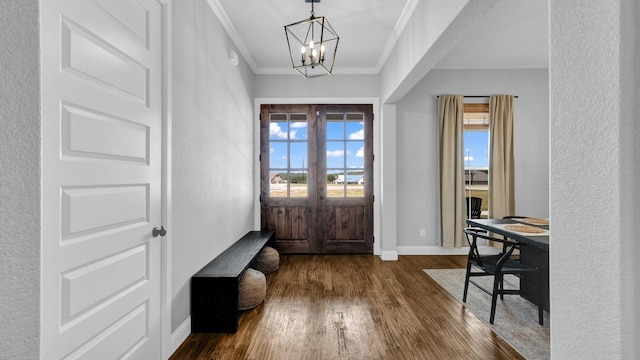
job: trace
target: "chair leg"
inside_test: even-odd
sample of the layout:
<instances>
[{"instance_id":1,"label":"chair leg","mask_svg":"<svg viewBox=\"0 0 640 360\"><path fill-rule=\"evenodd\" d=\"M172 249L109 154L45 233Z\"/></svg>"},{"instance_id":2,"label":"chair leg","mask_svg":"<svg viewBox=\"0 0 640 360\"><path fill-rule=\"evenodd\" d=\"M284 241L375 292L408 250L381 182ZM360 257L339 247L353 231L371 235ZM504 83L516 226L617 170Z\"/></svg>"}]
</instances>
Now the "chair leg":
<instances>
[{"instance_id":1,"label":"chair leg","mask_svg":"<svg viewBox=\"0 0 640 360\"><path fill-rule=\"evenodd\" d=\"M490 315L490 324L493 324L494 322L496 306L498 293L500 292L502 296L502 294L499 289L499 284L503 281L502 276L502 274L496 274L494 278L494 282L492 296L492 301Z\"/></svg>"},{"instance_id":2,"label":"chair leg","mask_svg":"<svg viewBox=\"0 0 640 360\"><path fill-rule=\"evenodd\" d=\"M537 272L536 271L537 277L537 295L539 322L540 325L543 325L543 314L542 299L540 283L541 283L541 272L539 268Z\"/></svg>"},{"instance_id":3,"label":"chair leg","mask_svg":"<svg viewBox=\"0 0 640 360\"><path fill-rule=\"evenodd\" d=\"M466 301L468 291L470 276L471 267L471 263L469 262L468 261L467 266L465 280L464 286L463 299L463 303L467 302Z\"/></svg>"}]
</instances>

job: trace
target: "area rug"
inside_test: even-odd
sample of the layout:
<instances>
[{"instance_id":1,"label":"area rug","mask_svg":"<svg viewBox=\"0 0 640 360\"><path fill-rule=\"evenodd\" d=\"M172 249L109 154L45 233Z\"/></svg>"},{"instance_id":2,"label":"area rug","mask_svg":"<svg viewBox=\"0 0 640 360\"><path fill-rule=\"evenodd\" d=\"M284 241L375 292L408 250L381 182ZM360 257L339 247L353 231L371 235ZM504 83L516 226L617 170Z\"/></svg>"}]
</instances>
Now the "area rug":
<instances>
[{"instance_id":1,"label":"area rug","mask_svg":"<svg viewBox=\"0 0 640 360\"><path fill-rule=\"evenodd\" d=\"M544 359L550 359L550 318L548 312L544 311L544 326L538 325L538 314L537 307L525 299L515 295L505 296L504 301L498 300L494 325L489 324L489 319L491 303L491 297L470 283L466 304L463 304L472 314L485 323L499 336L503 339L524 357L531 360ZM465 269L423 269L426 273L455 298L462 303L465 274ZM487 288L492 288L493 277L480 277L473 279ZM505 277L505 288L517 288L519 279L515 277Z\"/></svg>"}]
</instances>

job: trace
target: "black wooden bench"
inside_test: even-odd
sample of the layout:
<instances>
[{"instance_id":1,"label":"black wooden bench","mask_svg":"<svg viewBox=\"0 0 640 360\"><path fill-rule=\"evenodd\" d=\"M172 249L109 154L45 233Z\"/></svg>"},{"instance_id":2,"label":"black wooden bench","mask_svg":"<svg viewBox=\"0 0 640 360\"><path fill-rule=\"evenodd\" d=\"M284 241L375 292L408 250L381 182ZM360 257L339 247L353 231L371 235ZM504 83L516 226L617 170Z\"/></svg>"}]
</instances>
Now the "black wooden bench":
<instances>
[{"instance_id":1,"label":"black wooden bench","mask_svg":"<svg viewBox=\"0 0 640 360\"><path fill-rule=\"evenodd\" d=\"M258 254L274 237L274 231L250 231L244 236L194 275L191 279L191 333L233 332L237 332L239 315L238 304L238 286L240 277Z\"/></svg>"}]
</instances>

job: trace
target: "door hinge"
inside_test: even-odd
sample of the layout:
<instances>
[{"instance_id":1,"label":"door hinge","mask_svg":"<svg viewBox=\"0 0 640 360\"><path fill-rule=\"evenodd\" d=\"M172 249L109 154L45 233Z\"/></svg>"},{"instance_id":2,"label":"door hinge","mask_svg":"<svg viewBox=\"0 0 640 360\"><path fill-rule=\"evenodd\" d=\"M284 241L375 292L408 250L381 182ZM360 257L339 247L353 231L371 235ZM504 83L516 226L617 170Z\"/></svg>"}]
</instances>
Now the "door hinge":
<instances>
[{"instance_id":1,"label":"door hinge","mask_svg":"<svg viewBox=\"0 0 640 360\"><path fill-rule=\"evenodd\" d=\"M259 116L259 120L262 121L262 113L260 113Z\"/></svg>"},{"instance_id":2,"label":"door hinge","mask_svg":"<svg viewBox=\"0 0 640 360\"><path fill-rule=\"evenodd\" d=\"M259 198L259 203L262 203L262 195L260 195Z\"/></svg>"},{"instance_id":3,"label":"door hinge","mask_svg":"<svg viewBox=\"0 0 640 360\"><path fill-rule=\"evenodd\" d=\"M261 163L262 158L261 160L261 154L259 154L259 160Z\"/></svg>"},{"instance_id":4,"label":"door hinge","mask_svg":"<svg viewBox=\"0 0 640 360\"><path fill-rule=\"evenodd\" d=\"M372 239L372 243L375 243L375 236L373 236Z\"/></svg>"},{"instance_id":5,"label":"door hinge","mask_svg":"<svg viewBox=\"0 0 640 360\"><path fill-rule=\"evenodd\" d=\"M372 202L375 202L375 195L372 195Z\"/></svg>"}]
</instances>

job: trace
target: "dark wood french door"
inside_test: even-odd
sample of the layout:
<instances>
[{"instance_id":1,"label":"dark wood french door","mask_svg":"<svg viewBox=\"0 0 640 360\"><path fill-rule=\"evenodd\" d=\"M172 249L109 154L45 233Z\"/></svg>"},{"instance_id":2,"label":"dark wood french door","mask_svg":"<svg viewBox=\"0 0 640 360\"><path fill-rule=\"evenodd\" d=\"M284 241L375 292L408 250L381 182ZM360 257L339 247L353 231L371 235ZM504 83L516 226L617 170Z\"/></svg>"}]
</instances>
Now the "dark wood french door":
<instances>
[{"instance_id":1,"label":"dark wood french door","mask_svg":"<svg viewBox=\"0 0 640 360\"><path fill-rule=\"evenodd\" d=\"M275 231L275 247L282 253L358 253L371 254L373 249L373 118L372 105L279 105L261 105L261 229Z\"/></svg>"}]
</instances>

